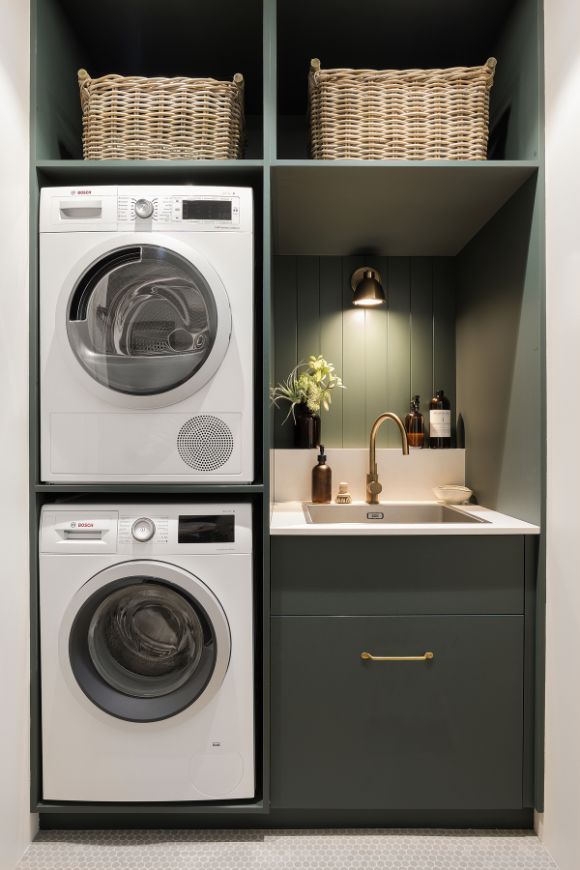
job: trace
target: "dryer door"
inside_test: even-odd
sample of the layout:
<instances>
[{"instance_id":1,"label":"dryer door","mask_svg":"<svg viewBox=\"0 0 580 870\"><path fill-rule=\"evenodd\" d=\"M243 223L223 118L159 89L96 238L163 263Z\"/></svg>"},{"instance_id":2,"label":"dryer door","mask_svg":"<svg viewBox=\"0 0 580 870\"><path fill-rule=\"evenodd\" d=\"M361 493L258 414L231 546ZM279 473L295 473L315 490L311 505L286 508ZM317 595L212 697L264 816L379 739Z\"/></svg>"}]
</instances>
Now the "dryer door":
<instances>
[{"instance_id":1,"label":"dryer door","mask_svg":"<svg viewBox=\"0 0 580 870\"><path fill-rule=\"evenodd\" d=\"M222 362L228 347L232 324L229 302L224 286L214 274L211 280L190 260L168 247L153 243L128 245L111 250L96 259L77 281L70 297L67 314L67 334L73 353L84 370L99 384L117 393L139 397L163 395L187 383L192 394L213 376Z\"/></svg>"},{"instance_id":2,"label":"dryer door","mask_svg":"<svg viewBox=\"0 0 580 870\"><path fill-rule=\"evenodd\" d=\"M60 641L62 663L66 670L70 669L76 685L92 703L107 713L124 720L147 722L170 718L196 702L205 703L219 688L229 666L231 643L227 618L216 597L200 579L176 567L158 562L130 562L103 570L85 584L72 601L62 625Z\"/></svg>"}]
</instances>

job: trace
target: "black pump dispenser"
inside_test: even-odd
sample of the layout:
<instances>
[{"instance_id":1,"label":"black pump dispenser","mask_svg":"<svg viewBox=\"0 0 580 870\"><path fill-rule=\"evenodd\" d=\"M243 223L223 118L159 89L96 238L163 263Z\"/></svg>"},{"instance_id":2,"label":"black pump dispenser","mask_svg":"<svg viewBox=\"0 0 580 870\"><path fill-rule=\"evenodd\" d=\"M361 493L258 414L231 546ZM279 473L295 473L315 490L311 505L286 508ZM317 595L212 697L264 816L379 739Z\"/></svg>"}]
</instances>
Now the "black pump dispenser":
<instances>
[{"instance_id":1,"label":"black pump dispenser","mask_svg":"<svg viewBox=\"0 0 580 870\"><path fill-rule=\"evenodd\" d=\"M324 449L324 444L319 444L319 453L317 457L317 464L312 471L312 502L322 504L330 503L331 499L332 475L331 469L326 463L327 458Z\"/></svg>"}]
</instances>

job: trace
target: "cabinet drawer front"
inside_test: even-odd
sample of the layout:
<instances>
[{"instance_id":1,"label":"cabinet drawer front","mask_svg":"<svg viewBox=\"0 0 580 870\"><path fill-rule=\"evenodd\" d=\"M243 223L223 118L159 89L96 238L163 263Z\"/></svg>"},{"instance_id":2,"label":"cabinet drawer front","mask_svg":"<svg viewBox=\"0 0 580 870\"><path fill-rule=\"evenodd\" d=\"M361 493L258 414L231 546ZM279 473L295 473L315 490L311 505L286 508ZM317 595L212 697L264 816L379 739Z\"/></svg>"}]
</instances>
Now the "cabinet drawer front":
<instances>
[{"instance_id":1,"label":"cabinet drawer front","mask_svg":"<svg viewBox=\"0 0 580 870\"><path fill-rule=\"evenodd\" d=\"M522 807L523 649L523 618L516 616L490 617L353 617L349 618L286 617L272 619L272 806L288 808L481 809L513 809ZM433 651L433 661L386 662L362 661L360 653L366 651L379 656L419 656Z\"/></svg>"},{"instance_id":2,"label":"cabinet drawer front","mask_svg":"<svg viewBox=\"0 0 580 870\"><path fill-rule=\"evenodd\" d=\"M279 615L308 615L501 614L522 613L524 609L524 537L499 536L484 538L471 536L445 537L430 536L418 537L342 538L334 537L278 537L271 538L272 567L272 613Z\"/></svg>"}]
</instances>

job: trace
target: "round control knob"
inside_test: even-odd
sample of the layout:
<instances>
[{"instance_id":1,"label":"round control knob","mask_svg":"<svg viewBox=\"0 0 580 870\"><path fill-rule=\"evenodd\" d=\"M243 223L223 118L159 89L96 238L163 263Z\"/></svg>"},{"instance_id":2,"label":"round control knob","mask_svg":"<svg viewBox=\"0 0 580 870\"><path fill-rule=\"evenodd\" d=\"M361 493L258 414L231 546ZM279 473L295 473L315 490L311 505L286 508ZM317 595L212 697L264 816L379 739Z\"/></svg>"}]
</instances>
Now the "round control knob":
<instances>
[{"instance_id":1,"label":"round control knob","mask_svg":"<svg viewBox=\"0 0 580 870\"><path fill-rule=\"evenodd\" d=\"M142 198L137 200L135 204L135 212L136 216L142 219L147 219L153 215L154 207L152 202L146 199Z\"/></svg>"},{"instance_id":2,"label":"round control knob","mask_svg":"<svg viewBox=\"0 0 580 870\"><path fill-rule=\"evenodd\" d=\"M133 524L131 530L131 534L136 541L142 542L146 542L152 539L156 530L155 523L151 519L143 517L136 520Z\"/></svg>"}]
</instances>

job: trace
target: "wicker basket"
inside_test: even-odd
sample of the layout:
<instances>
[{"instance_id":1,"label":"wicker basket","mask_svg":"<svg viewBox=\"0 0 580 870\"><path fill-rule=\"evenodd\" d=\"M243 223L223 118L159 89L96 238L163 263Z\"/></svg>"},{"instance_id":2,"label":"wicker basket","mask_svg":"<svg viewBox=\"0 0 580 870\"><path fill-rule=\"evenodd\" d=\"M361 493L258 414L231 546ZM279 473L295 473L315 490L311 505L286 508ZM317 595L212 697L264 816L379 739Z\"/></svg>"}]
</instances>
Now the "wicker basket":
<instances>
[{"instance_id":1,"label":"wicker basket","mask_svg":"<svg viewBox=\"0 0 580 870\"><path fill-rule=\"evenodd\" d=\"M83 122L83 154L85 159L232 159L242 157L244 131L244 80L242 74L236 74L231 83L207 78L163 78L127 77L112 74L93 79L82 68L78 73Z\"/></svg>"},{"instance_id":2,"label":"wicker basket","mask_svg":"<svg viewBox=\"0 0 580 870\"><path fill-rule=\"evenodd\" d=\"M486 159L489 121L489 92L492 87L496 60L491 57L484 66L425 70L363 70L337 69L321 70L319 59L312 59L309 77L309 108L311 156L315 159L431 159L476 160Z\"/></svg>"}]
</instances>

